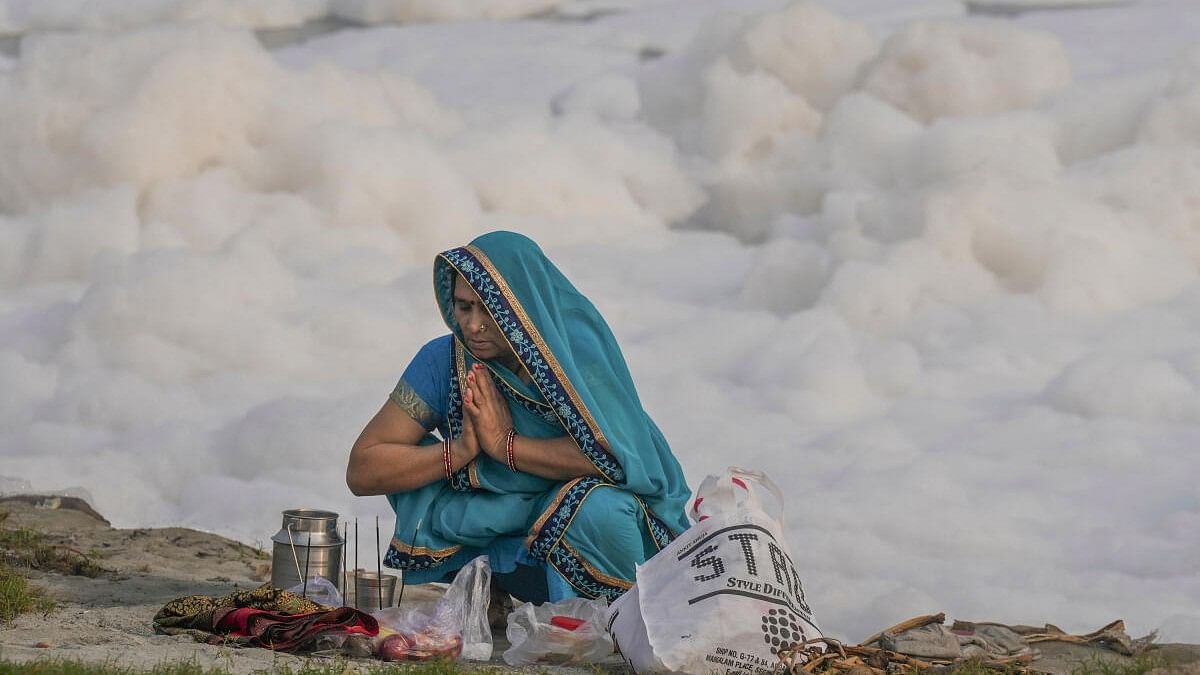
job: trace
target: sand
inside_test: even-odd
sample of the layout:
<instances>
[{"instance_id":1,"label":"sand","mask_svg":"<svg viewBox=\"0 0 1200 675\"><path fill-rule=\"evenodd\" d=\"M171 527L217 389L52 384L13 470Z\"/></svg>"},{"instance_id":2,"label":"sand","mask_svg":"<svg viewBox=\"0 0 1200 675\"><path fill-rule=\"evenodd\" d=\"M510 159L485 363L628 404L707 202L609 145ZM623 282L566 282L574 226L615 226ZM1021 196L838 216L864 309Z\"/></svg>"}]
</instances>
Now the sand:
<instances>
[{"instance_id":1,"label":"sand","mask_svg":"<svg viewBox=\"0 0 1200 675\"><path fill-rule=\"evenodd\" d=\"M56 658L139 667L190 660L204 667L222 667L234 673L249 673L286 665L296 670L311 658L283 654L264 649L223 647L197 643L189 637L156 635L151 626L152 617L170 599L193 594L220 596L235 590L257 587L270 578L269 554L221 536L184 528L116 529L81 500L57 497L9 497L0 499L0 511L9 513L5 528L28 527L46 534L50 543L70 547L92 556L107 571L95 578L31 571L31 579L55 599L59 606L48 615L27 614L0 628L0 658L18 662ZM1124 657L1092 648L1054 643L1039 644L1043 657L1032 666L1044 672L1065 675L1082 660L1098 657L1120 660ZM1200 645L1171 645L1160 647L1175 663L1200 661ZM405 604L431 602L441 594L439 588L417 586L406 589ZM595 668L537 667L528 671L572 675L595 674ZM496 644L491 665L505 666L499 656L507 646L502 633L495 633ZM600 669L619 673L626 670L616 655L602 664ZM379 662L363 660L363 666Z\"/></svg>"},{"instance_id":2,"label":"sand","mask_svg":"<svg viewBox=\"0 0 1200 675\"><path fill-rule=\"evenodd\" d=\"M236 590L256 587L270 579L270 554L220 536L185 528L115 529L82 501L53 497L30 499L0 499L0 510L9 512L5 528L28 527L47 534L49 543L67 546L91 555L108 571L95 578L31 571L30 577L59 603L49 615L27 614L0 628L0 658L17 662L58 658L139 667L190 660L204 667L223 667L234 673L249 673L286 665L296 670L309 658L285 654L264 649L220 647L194 642L190 637L155 635L151 623L154 615L170 599L195 594L220 596ZM440 596L440 588L419 586L406 589L405 604L428 603ZM507 646L502 634L497 634L492 665L504 665L499 656ZM554 668L563 674L591 672L572 668ZM616 656L608 665L620 668ZM380 662L364 659L363 666Z\"/></svg>"}]
</instances>

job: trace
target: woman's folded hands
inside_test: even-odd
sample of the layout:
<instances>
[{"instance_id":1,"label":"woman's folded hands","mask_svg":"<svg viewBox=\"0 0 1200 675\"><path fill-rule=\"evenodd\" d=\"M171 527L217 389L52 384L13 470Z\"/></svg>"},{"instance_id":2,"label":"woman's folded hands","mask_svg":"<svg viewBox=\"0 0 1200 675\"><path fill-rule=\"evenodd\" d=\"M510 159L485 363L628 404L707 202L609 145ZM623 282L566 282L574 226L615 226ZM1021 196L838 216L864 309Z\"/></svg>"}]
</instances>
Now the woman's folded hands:
<instances>
[{"instance_id":1,"label":"woman's folded hands","mask_svg":"<svg viewBox=\"0 0 1200 675\"><path fill-rule=\"evenodd\" d=\"M467 375L466 387L463 394L464 422L464 436L469 435L469 429L473 429L480 450L499 462L503 463L507 462L505 441L508 433L513 426L511 414L504 398L492 380L486 368L480 364L475 364Z\"/></svg>"}]
</instances>

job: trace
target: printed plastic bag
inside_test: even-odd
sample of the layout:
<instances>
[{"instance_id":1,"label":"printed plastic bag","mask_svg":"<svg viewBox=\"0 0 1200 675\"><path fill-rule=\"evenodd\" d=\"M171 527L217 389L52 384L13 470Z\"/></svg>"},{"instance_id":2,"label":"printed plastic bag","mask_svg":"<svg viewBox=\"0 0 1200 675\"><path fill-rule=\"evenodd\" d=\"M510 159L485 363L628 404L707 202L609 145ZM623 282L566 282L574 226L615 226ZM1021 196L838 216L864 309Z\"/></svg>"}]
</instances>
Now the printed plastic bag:
<instances>
[{"instance_id":1,"label":"printed plastic bag","mask_svg":"<svg viewBox=\"0 0 1200 675\"><path fill-rule=\"evenodd\" d=\"M705 674L714 672L751 675L771 672L779 662L779 654L792 646L821 636L782 532L782 493L763 473L731 467L724 474L708 477L698 490L690 512L697 523L637 570L635 586L610 606L607 625L623 657L636 672Z\"/></svg>"},{"instance_id":2,"label":"printed plastic bag","mask_svg":"<svg viewBox=\"0 0 1200 675\"><path fill-rule=\"evenodd\" d=\"M592 600L581 598L572 598L555 603L546 603L535 606L531 603L524 603L509 614L506 634L511 646L503 655L503 659L510 667L537 664L559 665L588 663L600 660L613 653L613 642L607 631L605 621L609 606L603 598Z\"/></svg>"},{"instance_id":3,"label":"printed plastic bag","mask_svg":"<svg viewBox=\"0 0 1200 675\"><path fill-rule=\"evenodd\" d=\"M308 599L320 605L331 607L341 607L343 603L342 595L335 584L322 576L311 576L306 586L302 583L285 590L297 595L304 595Z\"/></svg>"},{"instance_id":4,"label":"printed plastic bag","mask_svg":"<svg viewBox=\"0 0 1200 675\"><path fill-rule=\"evenodd\" d=\"M375 646L377 656L388 661L421 661L435 659L456 660L460 657L472 660L487 661L491 657L492 641L486 615L490 594L490 567L485 555L465 564L441 599L431 607L418 608L388 607L373 613L380 626L380 637Z\"/></svg>"}]
</instances>

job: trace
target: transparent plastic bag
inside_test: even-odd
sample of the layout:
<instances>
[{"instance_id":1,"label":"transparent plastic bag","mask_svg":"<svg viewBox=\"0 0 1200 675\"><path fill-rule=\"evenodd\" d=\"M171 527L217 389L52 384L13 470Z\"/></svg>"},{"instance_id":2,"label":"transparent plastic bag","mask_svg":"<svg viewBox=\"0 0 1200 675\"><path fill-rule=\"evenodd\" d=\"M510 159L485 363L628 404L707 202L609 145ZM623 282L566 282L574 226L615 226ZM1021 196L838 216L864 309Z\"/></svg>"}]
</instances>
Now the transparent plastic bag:
<instances>
[{"instance_id":1,"label":"transparent plastic bag","mask_svg":"<svg viewBox=\"0 0 1200 675\"><path fill-rule=\"evenodd\" d=\"M318 636L314 644L313 650L308 656L323 658L369 658L375 653L372 646L373 638L367 635L351 634L329 631Z\"/></svg>"},{"instance_id":2,"label":"transparent plastic bag","mask_svg":"<svg viewBox=\"0 0 1200 675\"><path fill-rule=\"evenodd\" d=\"M420 661L436 659L456 660L461 657L470 660L489 661L492 651L491 631L487 623L487 608L490 596L490 567L485 555L465 564L440 600L431 607L418 608L388 607L371 614L380 623L380 636L375 645L375 652L378 657L391 661Z\"/></svg>"},{"instance_id":3,"label":"transparent plastic bag","mask_svg":"<svg viewBox=\"0 0 1200 675\"><path fill-rule=\"evenodd\" d=\"M331 607L343 607L343 598L336 585L324 577L318 576L311 576L308 581L307 586L302 583L285 590L297 595L303 595L308 599L320 605Z\"/></svg>"},{"instance_id":4,"label":"transparent plastic bag","mask_svg":"<svg viewBox=\"0 0 1200 675\"><path fill-rule=\"evenodd\" d=\"M386 661L422 661L438 659L457 660L462 654L463 642L458 610L442 598L432 608L420 609L407 609L399 607L388 607L371 614L379 623L380 628L379 635L373 646L374 655Z\"/></svg>"},{"instance_id":5,"label":"transparent plastic bag","mask_svg":"<svg viewBox=\"0 0 1200 675\"><path fill-rule=\"evenodd\" d=\"M535 606L531 603L525 603L509 614L506 635L512 646L504 652L503 659L510 667L534 664L549 664L556 665L588 663L598 661L612 654L614 650L612 639L604 625L609 606L603 598L597 599L572 598L555 603L547 603Z\"/></svg>"},{"instance_id":6,"label":"transparent plastic bag","mask_svg":"<svg viewBox=\"0 0 1200 675\"><path fill-rule=\"evenodd\" d=\"M459 571L444 596L445 601L458 607L461 615L460 623L463 643L462 654L464 659L476 661L487 661L491 658L493 647L491 630L487 614L491 596L490 586L491 572L487 556L480 556L463 566Z\"/></svg>"}]
</instances>

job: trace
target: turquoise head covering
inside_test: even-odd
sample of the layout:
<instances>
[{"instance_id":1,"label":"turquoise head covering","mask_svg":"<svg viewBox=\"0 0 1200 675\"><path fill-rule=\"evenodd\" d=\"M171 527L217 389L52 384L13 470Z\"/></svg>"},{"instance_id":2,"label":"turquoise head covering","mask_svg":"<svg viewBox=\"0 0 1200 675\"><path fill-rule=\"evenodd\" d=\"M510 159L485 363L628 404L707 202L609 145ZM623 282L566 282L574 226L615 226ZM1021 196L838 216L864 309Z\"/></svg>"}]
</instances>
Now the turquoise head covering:
<instances>
[{"instance_id":1,"label":"turquoise head covering","mask_svg":"<svg viewBox=\"0 0 1200 675\"><path fill-rule=\"evenodd\" d=\"M452 296L455 273L460 273L478 295L530 376L539 395L552 408L560 423L606 480L641 497L648 507L676 533L686 529L685 503L690 495L682 470L661 432L643 409L624 359L608 325L593 304L579 292L531 239L517 233L501 231L482 235L466 246L443 252L435 261L434 279L436 297L446 323L460 343L464 337L454 317ZM492 362L491 366L514 390L526 386L514 374Z\"/></svg>"},{"instance_id":2,"label":"turquoise head covering","mask_svg":"<svg viewBox=\"0 0 1200 675\"><path fill-rule=\"evenodd\" d=\"M515 562L549 565L577 591L593 598L603 594L613 599L631 584L634 564L642 562L689 526L684 512L689 493L681 468L660 431L643 409L619 347L601 315L528 237L509 232L493 232L438 255L434 267L435 296L452 335L443 434L461 436L463 417L460 383L475 363L485 364L508 402L514 425L520 435L541 438L569 435L601 475L559 482L512 469L482 454L447 480L387 496L397 516L395 534L384 564L406 570L413 584L436 580L482 552L488 554L496 571L509 572ZM479 360L471 354L453 312L453 287L459 274L478 295L532 381L527 383L497 359ZM588 534L578 526L581 504L590 499L602 504L599 528Z\"/></svg>"}]
</instances>

